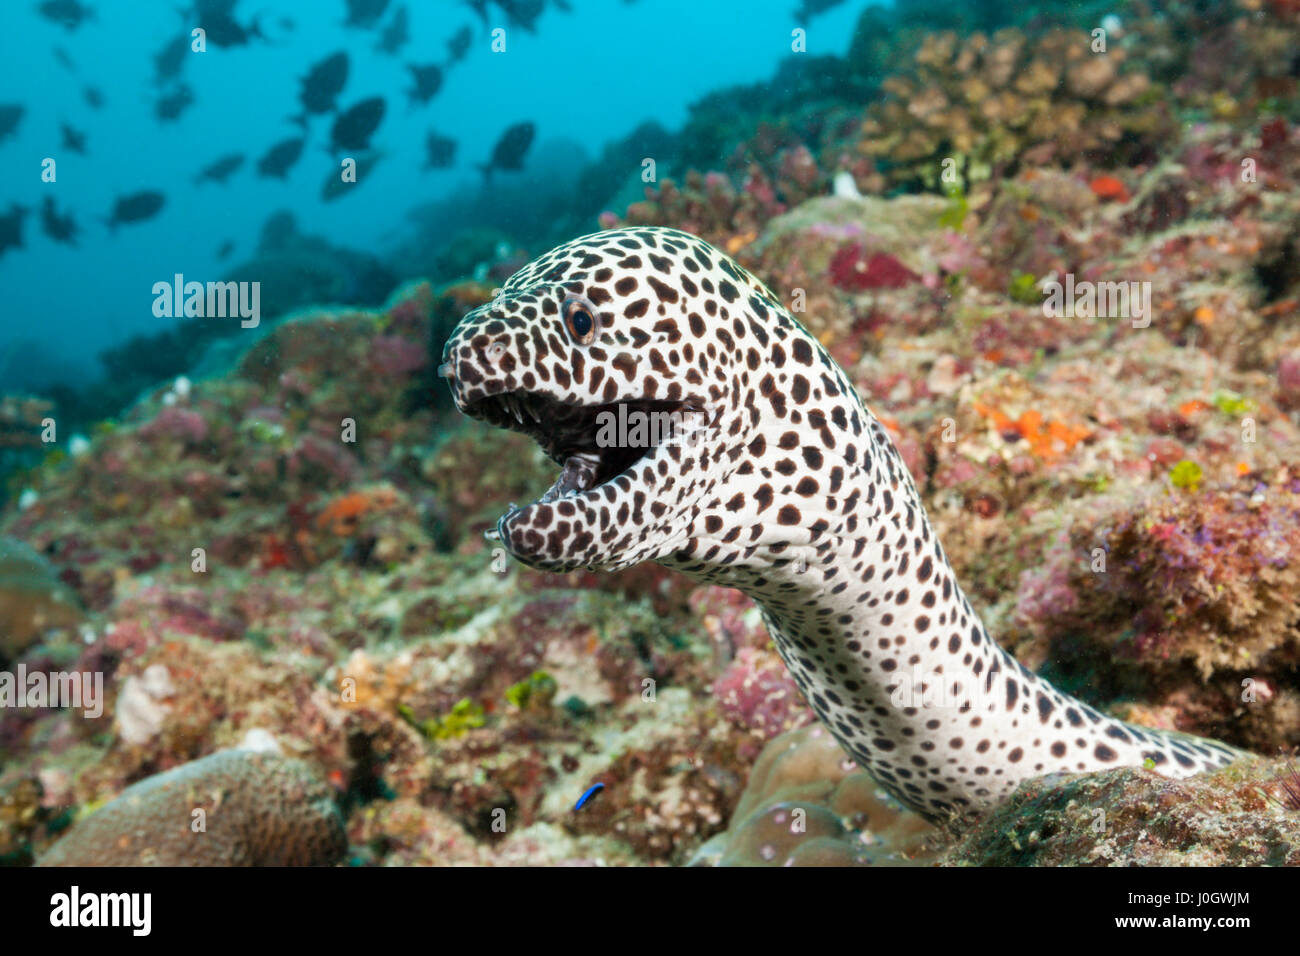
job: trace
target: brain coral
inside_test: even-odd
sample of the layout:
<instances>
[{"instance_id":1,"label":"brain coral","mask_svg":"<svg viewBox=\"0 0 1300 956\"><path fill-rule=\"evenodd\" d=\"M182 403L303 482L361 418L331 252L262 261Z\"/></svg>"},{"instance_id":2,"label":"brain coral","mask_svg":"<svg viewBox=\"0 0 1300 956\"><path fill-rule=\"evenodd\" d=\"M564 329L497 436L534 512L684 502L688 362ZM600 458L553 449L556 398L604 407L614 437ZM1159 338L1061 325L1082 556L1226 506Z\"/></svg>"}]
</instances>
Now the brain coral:
<instances>
[{"instance_id":1,"label":"brain coral","mask_svg":"<svg viewBox=\"0 0 1300 956\"><path fill-rule=\"evenodd\" d=\"M43 866L301 866L335 864L348 849L342 818L327 786L301 761L248 750L225 750L137 782L98 811L78 824L38 861Z\"/></svg>"},{"instance_id":2,"label":"brain coral","mask_svg":"<svg viewBox=\"0 0 1300 956\"><path fill-rule=\"evenodd\" d=\"M907 865L931 859L927 841L936 831L921 818L892 802L866 773L859 769L821 725L811 725L780 735L769 742L755 764L747 786L732 817L728 830L704 844L691 860L691 865L748 866L814 866Z\"/></svg>"}]
</instances>

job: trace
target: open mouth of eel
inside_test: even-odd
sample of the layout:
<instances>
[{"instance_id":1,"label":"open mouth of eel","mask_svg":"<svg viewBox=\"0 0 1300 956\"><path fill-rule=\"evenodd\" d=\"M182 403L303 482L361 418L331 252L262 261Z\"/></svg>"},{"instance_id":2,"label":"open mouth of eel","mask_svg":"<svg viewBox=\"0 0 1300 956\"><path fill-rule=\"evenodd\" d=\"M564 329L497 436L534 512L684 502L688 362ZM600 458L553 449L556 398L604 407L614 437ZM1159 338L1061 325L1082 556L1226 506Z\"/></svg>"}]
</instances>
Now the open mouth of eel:
<instances>
[{"instance_id":1,"label":"open mouth of eel","mask_svg":"<svg viewBox=\"0 0 1300 956\"><path fill-rule=\"evenodd\" d=\"M705 420L705 415L690 401L632 400L600 405L570 405L533 393L518 391L493 395L477 400L465 412L493 426L520 432L533 438L547 455L562 468L556 481L535 504L543 504L597 490L652 456L660 446L688 435ZM627 425L643 424L639 434Z\"/></svg>"}]
</instances>

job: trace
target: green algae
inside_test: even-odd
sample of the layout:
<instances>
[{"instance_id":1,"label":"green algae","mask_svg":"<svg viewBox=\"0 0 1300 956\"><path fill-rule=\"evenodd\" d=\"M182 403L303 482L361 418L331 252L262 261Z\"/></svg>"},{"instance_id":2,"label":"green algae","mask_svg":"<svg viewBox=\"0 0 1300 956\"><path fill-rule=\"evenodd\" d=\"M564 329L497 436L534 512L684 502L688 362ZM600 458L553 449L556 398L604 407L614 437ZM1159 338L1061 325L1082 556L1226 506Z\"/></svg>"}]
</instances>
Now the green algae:
<instances>
[{"instance_id":1,"label":"green algae","mask_svg":"<svg viewBox=\"0 0 1300 956\"><path fill-rule=\"evenodd\" d=\"M938 217L939 226L958 232L962 230L970 210L969 200L963 187L958 184L947 184L944 189L944 193L947 200Z\"/></svg>"},{"instance_id":2,"label":"green algae","mask_svg":"<svg viewBox=\"0 0 1300 956\"><path fill-rule=\"evenodd\" d=\"M482 706L467 698L462 698L453 705L450 711L441 717L422 720L416 718L411 707L405 704L400 704L397 709L400 716L427 738L433 740L447 740L461 737L470 730L484 727L486 723L485 711Z\"/></svg>"},{"instance_id":3,"label":"green algae","mask_svg":"<svg viewBox=\"0 0 1300 956\"><path fill-rule=\"evenodd\" d=\"M1227 389L1220 389L1212 395L1211 403L1220 411L1228 415L1235 415L1246 414L1257 410L1258 406L1253 400Z\"/></svg>"},{"instance_id":4,"label":"green algae","mask_svg":"<svg viewBox=\"0 0 1300 956\"><path fill-rule=\"evenodd\" d=\"M1205 475L1201 466L1191 460L1183 459L1173 466L1170 471L1170 481L1175 487L1192 492L1197 491Z\"/></svg>"},{"instance_id":5,"label":"green algae","mask_svg":"<svg viewBox=\"0 0 1300 956\"><path fill-rule=\"evenodd\" d=\"M1013 301L1023 304L1031 305L1042 301L1042 296L1037 285L1037 279L1032 273L1022 272L1016 272L1008 284L1008 295Z\"/></svg>"},{"instance_id":6,"label":"green algae","mask_svg":"<svg viewBox=\"0 0 1300 956\"><path fill-rule=\"evenodd\" d=\"M555 696L558 688L555 679L549 673L539 670L507 689L505 693L507 701L521 710L534 709L545 709L549 707Z\"/></svg>"}]
</instances>

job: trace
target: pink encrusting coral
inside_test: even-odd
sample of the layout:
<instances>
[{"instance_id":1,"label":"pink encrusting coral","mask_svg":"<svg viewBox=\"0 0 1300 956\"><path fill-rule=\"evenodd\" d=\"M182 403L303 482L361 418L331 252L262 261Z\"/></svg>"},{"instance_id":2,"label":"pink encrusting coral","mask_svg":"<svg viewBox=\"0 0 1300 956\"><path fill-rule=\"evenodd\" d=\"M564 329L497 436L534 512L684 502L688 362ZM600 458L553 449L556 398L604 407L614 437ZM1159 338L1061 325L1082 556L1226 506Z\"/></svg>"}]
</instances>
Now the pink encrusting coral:
<instances>
[{"instance_id":1,"label":"pink encrusting coral","mask_svg":"<svg viewBox=\"0 0 1300 956\"><path fill-rule=\"evenodd\" d=\"M783 663L775 653L743 646L728 669L713 683L712 690L720 710L727 719L765 739L810 722L813 715Z\"/></svg>"},{"instance_id":2,"label":"pink encrusting coral","mask_svg":"<svg viewBox=\"0 0 1300 956\"><path fill-rule=\"evenodd\" d=\"M141 437L147 439L166 439L193 445L200 443L208 437L209 431L208 423L202 415L194 409L173 406L160 409L155 417L141 426L138 431Z\"/></svg>"}]
</instances>

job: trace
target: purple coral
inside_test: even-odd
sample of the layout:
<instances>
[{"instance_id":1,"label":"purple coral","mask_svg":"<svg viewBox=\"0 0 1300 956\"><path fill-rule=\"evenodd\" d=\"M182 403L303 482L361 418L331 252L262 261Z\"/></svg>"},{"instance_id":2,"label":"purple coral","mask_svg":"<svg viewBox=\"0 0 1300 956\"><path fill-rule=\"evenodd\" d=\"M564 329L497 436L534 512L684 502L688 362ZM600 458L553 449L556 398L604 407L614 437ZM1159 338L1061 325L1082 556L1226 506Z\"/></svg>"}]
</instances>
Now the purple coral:
<instances>
[{"instance_id":1,"label":"purple coral","mask_svg":"<svg viewBox=\"0 0 1300 956\"><path fill-rule=\"evenodd\" d=\"M1070 553L1064 542L1058 542L1040 567L1027 569L1021 573L1016 600L1016 616L1032 630L1039 632L1047 630L1051 622L1057 622L1076 611L1079 605L1078 595L1071 583L1071 575L1082 558Z\"/></svg>"}]
</instances>

